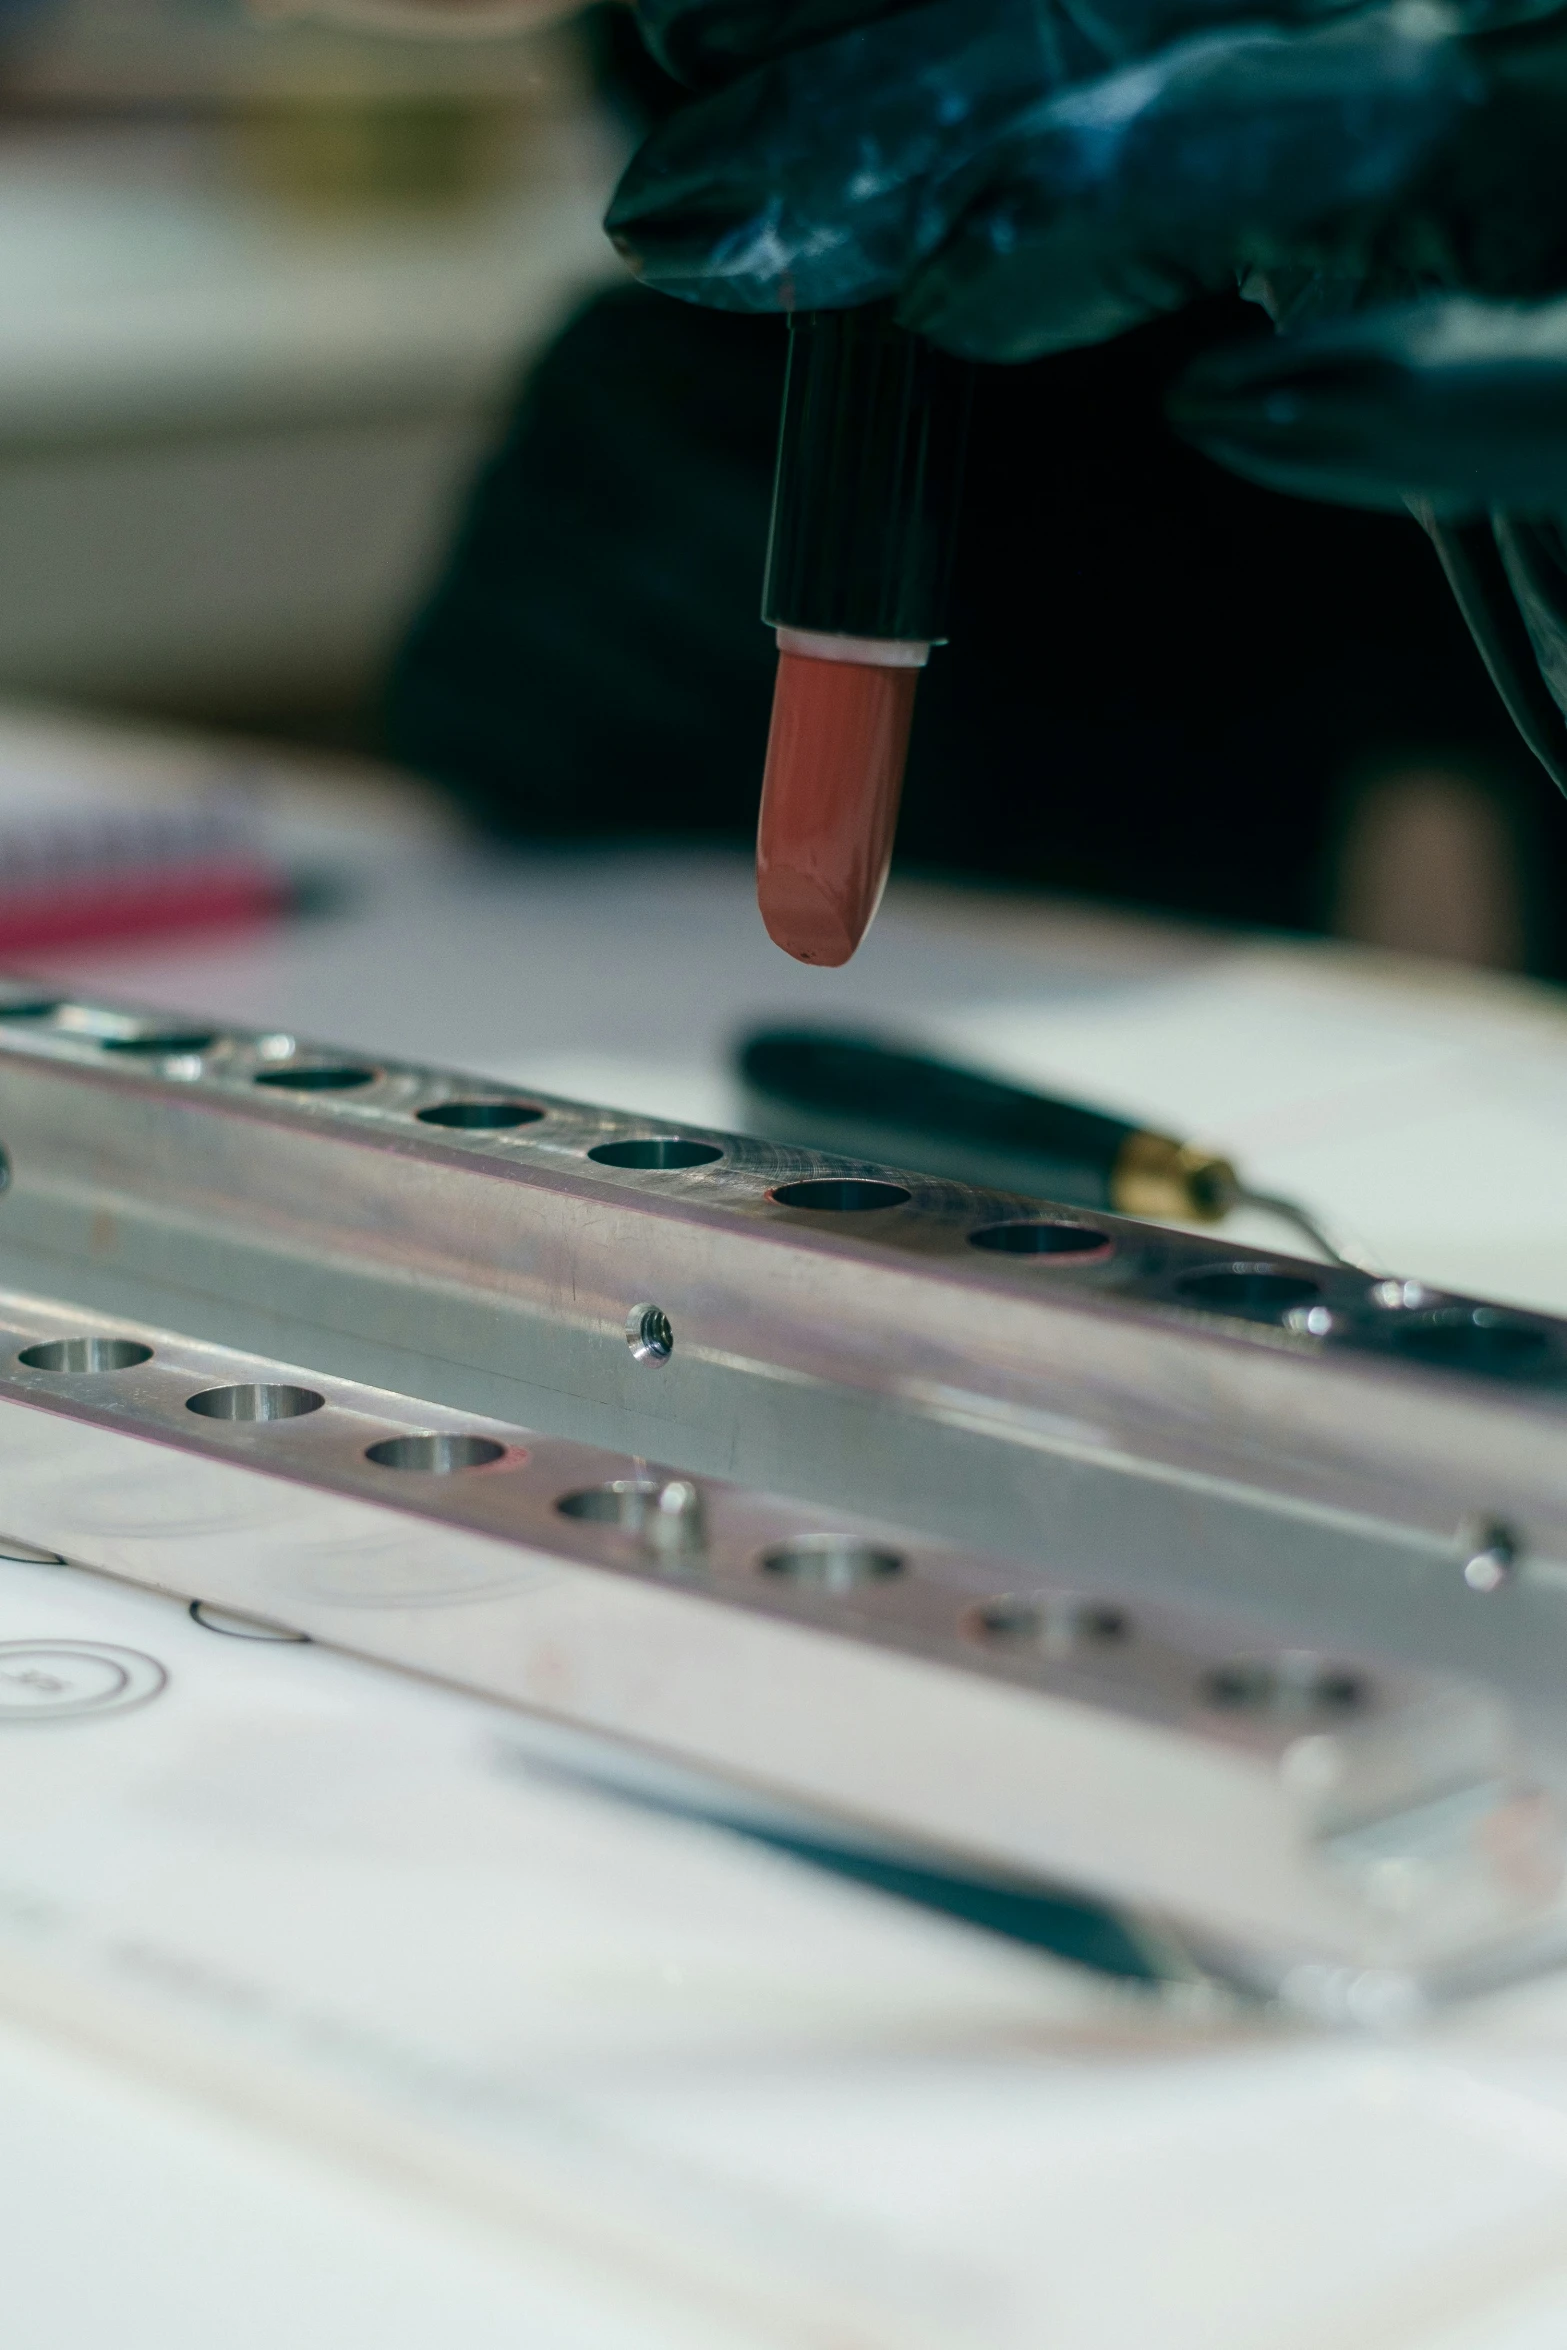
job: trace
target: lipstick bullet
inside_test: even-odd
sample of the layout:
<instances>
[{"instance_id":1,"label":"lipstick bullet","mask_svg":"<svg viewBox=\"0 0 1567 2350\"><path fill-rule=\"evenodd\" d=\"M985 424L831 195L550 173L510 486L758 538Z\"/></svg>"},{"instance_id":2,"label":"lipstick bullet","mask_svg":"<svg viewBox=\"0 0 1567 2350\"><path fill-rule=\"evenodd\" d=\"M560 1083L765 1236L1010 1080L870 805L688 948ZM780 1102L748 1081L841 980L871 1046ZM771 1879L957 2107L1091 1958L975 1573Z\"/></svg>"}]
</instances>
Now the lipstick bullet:
<instances>
[{"instance_id":1,"label":"lipstick bullet","mask_svg":"<svg viewBox=\"0 0 1567 2350\"><path fill-rule=\"evenodd\" d=\"M918 679L942 626L955 545L973 371L897 324L885 304L847 311L798 313L792 319L762 617L776 629L780 654L758 834L758 900L768 934L788 953L810 964L841 966L855 953L877 909L890 862Z\"/></svg>"}]
</instances>

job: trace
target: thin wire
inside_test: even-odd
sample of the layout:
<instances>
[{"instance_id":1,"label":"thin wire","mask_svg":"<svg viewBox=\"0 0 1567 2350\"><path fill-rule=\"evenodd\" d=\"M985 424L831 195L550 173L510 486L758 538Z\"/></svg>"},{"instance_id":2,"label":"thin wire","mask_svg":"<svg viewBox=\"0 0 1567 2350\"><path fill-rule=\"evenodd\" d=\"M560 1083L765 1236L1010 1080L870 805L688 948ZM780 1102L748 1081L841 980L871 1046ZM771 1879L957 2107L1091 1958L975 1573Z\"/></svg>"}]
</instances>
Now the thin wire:
<instances>
[{"instance_id":1,"label":"thin wire","mask_svg":"<svg viewBox=\"0 0 1567 2350\"><path fill-rule=\"evenodd\" d=\"M1363 1254L1351 1251L1343 1235L1333 1238L1315 1216L1300 1203L1282 1196L1261 1193L1237 1184L1232 1204L1247 1206L1269 1214L1289 1224L1309 1239L1329 1261L1351 1270L1370 1272L1378 1270Z\"/></svg>"}]
</instances>

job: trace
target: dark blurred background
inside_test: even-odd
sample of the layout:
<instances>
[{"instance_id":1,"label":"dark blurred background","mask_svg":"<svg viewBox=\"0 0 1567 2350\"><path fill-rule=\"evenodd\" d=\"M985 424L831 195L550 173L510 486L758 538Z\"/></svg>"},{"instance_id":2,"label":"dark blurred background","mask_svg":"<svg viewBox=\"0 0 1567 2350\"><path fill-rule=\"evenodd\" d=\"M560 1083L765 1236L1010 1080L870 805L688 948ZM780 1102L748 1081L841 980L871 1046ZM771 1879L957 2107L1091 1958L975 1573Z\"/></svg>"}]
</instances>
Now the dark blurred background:
<instances>
[{"instance_id":1,"label":"dark blurred background","mask_svg":"<svg viewBox=\"0 0 1567 2350\"><path fill-rule=\"evenodd\" d=\"M324 25L257 26L230 0L65 0L11 32L0 82L0 278L11 328L0 362L0 690L381 751L439 783L481 826L512 839L747 838L753 828L773 658L757 609L784 335L780 322L703 314L643 293L620 277L595 222L637 129L678 97L644 59L620 9L482 45L376 40ZM924 682L899 852L903 867L1248 924L1329 932L1479 964L1567 972L1567 811L1515 739L1415 523L1279 498L1224 475L1174 441L1161 412L1169 381L1212 343L1272 331L1255 308L1223 298L1116 344L981 377L953 631Z\"/></svg>"}]
</instances>

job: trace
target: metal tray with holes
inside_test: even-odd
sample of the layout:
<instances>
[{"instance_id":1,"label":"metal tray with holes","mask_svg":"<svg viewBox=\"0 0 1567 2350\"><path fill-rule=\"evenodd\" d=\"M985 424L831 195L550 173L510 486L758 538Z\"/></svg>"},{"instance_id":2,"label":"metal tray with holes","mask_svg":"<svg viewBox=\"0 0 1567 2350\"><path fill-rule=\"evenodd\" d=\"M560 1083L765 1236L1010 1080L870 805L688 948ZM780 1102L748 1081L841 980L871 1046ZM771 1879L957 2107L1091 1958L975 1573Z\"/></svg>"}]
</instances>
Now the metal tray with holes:
<instances>
[{"instance_id":1,"label":"metal tray with holes","mask_svg":"<svg viewBox=\"0 0 1567 2350\"><path fill-rule=\"evenodd\" d=\"M1558 1951L1563 1855L1558 1807L1518 1709L1476 1679L1282 1641L1248 1620L1181 1602L1087 1594L1070 1580L899 1526L707 1479L141 1325L95 1326L70 1302L0 1295L0 1468L9 1544L178 1593L210 1619L287 1631L564 1719L809 1807L840 1836L890 1838L929 1864L1023 1887L1064 1886L1128 1910L1157 1947L1320 2012L1375 2012L1488 1980Z\"/></svg>"},{"instance_id":2,"label":"metal tray with holes","mask_svg":"<svg viewBox=\"0 0 1567 2350\"><path fill-rule=\"evenodd\" d=\"M1542 1700L1560 1683L1567 1567L1567 1326L1548 1318L1118 1219L482 1084L442 1070L358 1058L291 1036L203 1024L13 988L0 994L0 1280L331 1374L840 1509L888 1518L1110 1591L1243 1605L1277 1630L1509 1675Z\"/></svg>"}]
</instances>

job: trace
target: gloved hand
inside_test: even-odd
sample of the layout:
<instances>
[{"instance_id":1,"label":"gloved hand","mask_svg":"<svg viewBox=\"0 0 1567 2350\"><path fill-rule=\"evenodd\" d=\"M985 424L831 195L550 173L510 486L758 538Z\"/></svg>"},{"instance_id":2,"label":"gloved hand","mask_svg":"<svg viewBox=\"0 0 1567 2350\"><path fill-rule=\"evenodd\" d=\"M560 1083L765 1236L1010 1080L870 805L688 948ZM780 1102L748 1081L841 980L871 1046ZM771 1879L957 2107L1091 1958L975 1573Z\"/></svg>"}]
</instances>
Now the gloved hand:
<instances>
[{"instance_id":1,"label":"gloved hand","mask_svg":"<svg viewBox=\"0 0 1567 2350\"><path fill-rule=\"evenodd\" d=\"M1103 13L1074 0L929 0L925 6L852 6L852 0L643 0L642 16L657 51L707 91L648 139L623 178L607 220L616 242L647 284L694 301L741 310L847 305L892 296L904 321L965 356L1014 361L1112 334L1249 272L1277 271L1298 257L1395 286L1440 276L1493 288L1551 284L1567 210L1567 83L1561 51L1466 37L1543 13L1531 0L1467 0L1453 13L1383 7L1348 14L1293 0L1282 23L1258 25L1253 0L1125 0ZM1474 237L1466 204L1493 187L1501 209L1494 229ZM760 29L767 59L742 71Z\"/></svg>"},{"instance_id":2,"label":"gloved hand","mask_svg":"<svg viewBox=\"0 0 1567 2350\"><path fill-rule=\"evenodd\" d=\"M1211 354L1185 376L1169 403L1177 428L1220 461L1268 486L1349 504L1393 509L1418 498L1440 519L1469 519L1499 505L1567 515L1567 303L1501 304L1449 296L1386 308Z\"/></svg>"},{"instance_id":3,"label":"gloved hand","mask_svg":"<svg viewBox=\"0 0 1567 2350\"><path fill-rule=\"evenodd\" d=\"M1438 298L1284 335L1275 343L1216 352L1187 374L1170 403L1176 426L1219 461L1272 487L1346 503L1394 508L1408 503L1430 531L1480 650L1525 739L1564 791L1567 787L1567 479L1567 300L1534 306Z\"/></svg>"},{"instance_id":4,"label":"gloved hand","mask_svg":"<svg viewBox=\"0 0 1567 2350\"><path fill-rule=\"evenodd\" d=\"M916 5L918 0L634 0L636 19L646 46L669 74L697 89L716 87L768 60Z\"/></svg>"},{"instance_id":5,"label":"gloved hand","mask_svg":"<svg viewBox=\"0 0 1567 2350\"><path fill-rule=\"evenodd\" d=\"M1381 297L1451 286L1510 296L1567 289L1567 17L1558 0L1462 0L1441 14L1287 0L1264 27L1244 0L1120 0L1111 16L1070 0L640 0L645 33L663 61L704 94L653 134L624 176L607 225L646 283L697 302L743 310L839 305L892 296L904 321L965 356L1013 361L1109 336L1237 277L1291 327ZM1411 502L1429 527L1484 655L1528 742L1567 791L1567 525L1531 518L1567 495L1567 425L1554 422L1567 382L1567 323L1469 304L1360 319L1212 361L1182 391L1177 420L1212 455L1275 486L1369 504Z\"/></svg>"}]
</instances>

